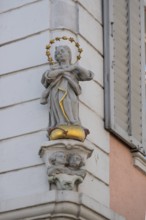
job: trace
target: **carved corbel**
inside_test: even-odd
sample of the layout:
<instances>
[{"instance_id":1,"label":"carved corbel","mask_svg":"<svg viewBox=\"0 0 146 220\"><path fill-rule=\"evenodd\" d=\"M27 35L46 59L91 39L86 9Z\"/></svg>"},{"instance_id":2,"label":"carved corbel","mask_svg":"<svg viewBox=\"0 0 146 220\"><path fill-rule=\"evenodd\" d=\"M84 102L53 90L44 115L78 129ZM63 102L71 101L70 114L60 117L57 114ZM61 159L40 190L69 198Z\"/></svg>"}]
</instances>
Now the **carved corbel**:
<instances>
[{"instance_id":1,"label":"carved corbel","mask_svg":"<svg viewBox=\"0 0 146 220\"><path fill-rule=\"evenodd\" d=\"M91 146L82 143L78 141L72 140L57 140L55 141L49 141L42 145L42 146L39 153L41 157L44 161L46 165L49 185L50 190L54 189L61 190L69 190L78 191L78 187L80 183L82 183L86 175L86 165L85 163L87 159L91 156L93 150Z\"/></svg>"}]
</instances>

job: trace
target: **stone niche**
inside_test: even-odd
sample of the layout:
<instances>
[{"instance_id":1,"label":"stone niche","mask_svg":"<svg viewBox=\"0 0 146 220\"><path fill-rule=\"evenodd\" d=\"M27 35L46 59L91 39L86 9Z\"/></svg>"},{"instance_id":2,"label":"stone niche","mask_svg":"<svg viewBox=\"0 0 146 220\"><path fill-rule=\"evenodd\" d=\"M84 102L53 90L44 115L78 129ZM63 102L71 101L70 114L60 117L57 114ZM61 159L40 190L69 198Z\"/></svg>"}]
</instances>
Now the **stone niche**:
<instances>
[{"instance_id":1,"label":"stone niche","mask_svg":"<svg viewBox=\"0 0 146 220\"><path fill-rule=\"evenodd\" d=\"M93 147L90 143L86 144L79 141L74 140L60 139L62 140L58 140L48 141L43 144L42 144L41 148L39 152L41 158L42 158L46 165L48 178L49 186L49 190L57 189L58 190L69 190L78 191L78 187L80 183L82 183L86 175L86 161L91 155L93 151Z\"/></svg>"}]
</instances>

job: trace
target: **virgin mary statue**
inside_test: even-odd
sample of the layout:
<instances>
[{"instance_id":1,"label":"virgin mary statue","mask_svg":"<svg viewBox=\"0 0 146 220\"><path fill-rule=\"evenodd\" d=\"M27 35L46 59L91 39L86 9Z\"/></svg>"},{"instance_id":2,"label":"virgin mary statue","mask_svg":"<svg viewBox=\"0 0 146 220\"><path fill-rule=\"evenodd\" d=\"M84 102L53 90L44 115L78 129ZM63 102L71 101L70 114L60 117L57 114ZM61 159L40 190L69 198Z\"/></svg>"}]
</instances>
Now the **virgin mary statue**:
<instances>
[{"instance_id":1,"label":"virgin mary statue","mask_svg":"<svg viewBox=\"0 0 146 220\"><path fill-rule=\"evenodd\" d=\"M44 72L43 76L41 81L46 89L42 94L41 99L41 104L45 104L48 103L49 113L49 135L51 138L51 133L57 129L65 130L64 134L66 133L66 138L71 138L67 134L69 132L68 128L76 128L78 131L78 128L83 129L87 134L87 129L84 129L81 124L79 117L79 102L78 97L81 93L81 88L78 81L87 81L93 79L93 74L92 72L81 67L76 65L71 65L71 49L67 46L57 46L55 49L55 59L58 64L52 65L51 69ZM58 136L57 133L57 137L51 139L65 138L65 135ZM75 136L73 139L81 139Z\"/></svg>"}]
</instances>

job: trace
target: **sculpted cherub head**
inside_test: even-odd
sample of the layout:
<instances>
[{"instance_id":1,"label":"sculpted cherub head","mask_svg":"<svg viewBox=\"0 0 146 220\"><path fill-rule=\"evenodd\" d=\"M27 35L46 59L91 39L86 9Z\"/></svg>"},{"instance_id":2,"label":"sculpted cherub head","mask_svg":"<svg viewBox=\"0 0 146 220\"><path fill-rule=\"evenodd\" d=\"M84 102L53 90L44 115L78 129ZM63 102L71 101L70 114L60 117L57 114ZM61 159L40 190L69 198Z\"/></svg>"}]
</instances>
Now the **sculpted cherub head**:
<instances>
[{"instance_id":1,"label":"sculpted cherub head","mask_svg":"<svg viewBox=\"0 0 146 220\"><path fill-rule=\"evenodd\" d=\"M84 163L82 158L79 154L73 153L74 154L69 154L68 156L68 160L69 166L73 168L74 169L78 169L82 166L84 166Z\"/></svg>"},{"instance_id":2,"label":"sculpted cherub head","mask_svg":"<svg viewBox=\"0 0 146 220\"><path fill-rule=\"evenodd\" d=\"M71 63L71 61L72 57L70 48L67 46L57 46L55 49L55 60L60 64L64 63L70 65Z\"/></svg>"},{"instance_id":3,"label":"sculpted cherub head","mask_svg":"<svg viewBox=\"0 0 146 220\"><path fill-rule=\"evenodd\" d=\"M54 153L53 153L49 159L50 163L53 165L65 165L66 163L66 155L63 151L59 151Z\"/></svg>"}]
</instances>

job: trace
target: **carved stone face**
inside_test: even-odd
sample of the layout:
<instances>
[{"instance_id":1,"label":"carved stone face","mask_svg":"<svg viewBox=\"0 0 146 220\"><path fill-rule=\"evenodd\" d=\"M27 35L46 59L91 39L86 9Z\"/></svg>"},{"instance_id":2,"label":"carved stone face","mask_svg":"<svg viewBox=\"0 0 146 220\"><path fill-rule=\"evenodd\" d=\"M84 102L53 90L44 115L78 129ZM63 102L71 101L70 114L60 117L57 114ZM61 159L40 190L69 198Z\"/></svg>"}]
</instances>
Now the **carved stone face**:
<instances>
[{"instance_id":1,"label":"carved stone face","mask_svg":"<svg viewBox=\"0 0 146 220\"><path fill-rule=\"evenodd\" d=\"M56 164L61 164L59 165L63 164L63 166L66 162L66 154L65 156L64 152L58 152L57 156L56 157Z\"/></svg>"},{"instance_id":2,"label":"carved stone face","mask_svg":"<svg viewBox=\"0 0 146 220\"><path fill-rule=\"evenodd\" d=\"M67 63L70 63L71 59L71 52L69 47L65 46L59 46L55 48L55 58L58 63L65 63L63 62Z\"/></svg>"},{"instance_id":3,"label":"carved stone face","mask_svg":"<svg viewBox=\"0 0 146 220\"><path fill-rule=\"evenodd\" d=\"M62 151L57 152L53 153L49 159L49 161L52 163L50 164L57 165L65 165L66 163L66 154Z\"/></svg>"},{"instance_id":4,"label":"carved stone face","mask_svg":"<svg viewBox=\"0 0 146 220\"><path fill-rule=\"evenodd\" d=\"M80 155L76 154L73 154L69 159L69 163L70 167L77 168L79 168L80 167L82 163L82 159Z\"/></svg>"}]
</instances>

